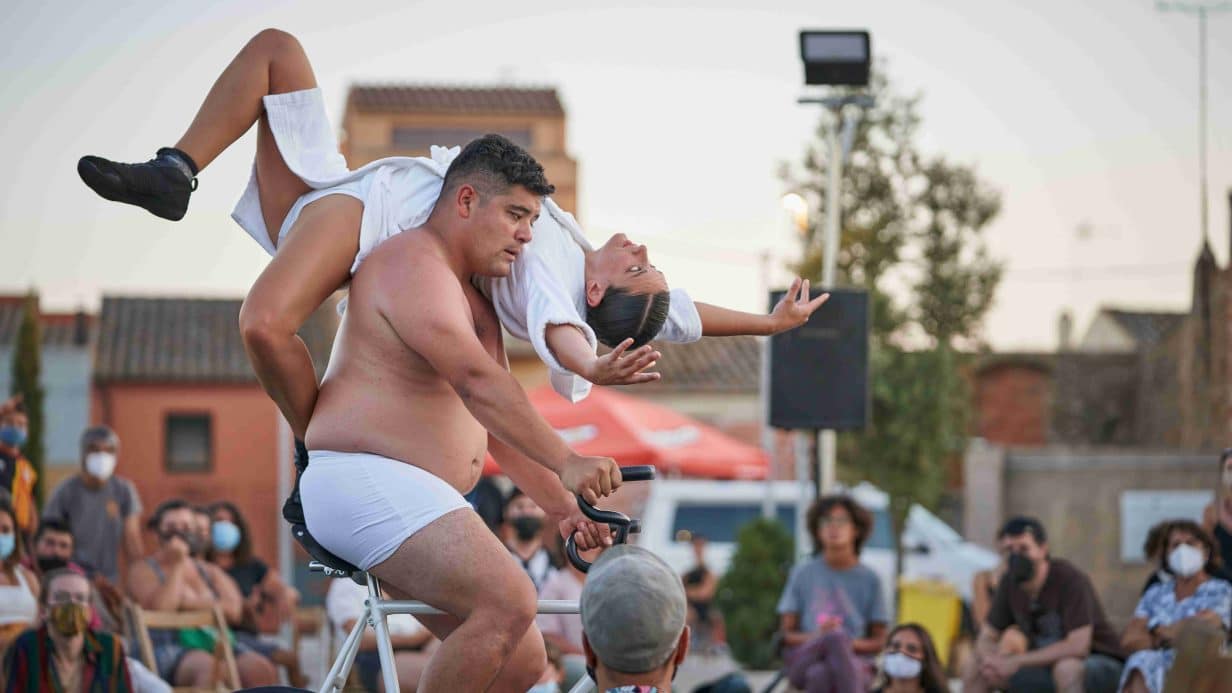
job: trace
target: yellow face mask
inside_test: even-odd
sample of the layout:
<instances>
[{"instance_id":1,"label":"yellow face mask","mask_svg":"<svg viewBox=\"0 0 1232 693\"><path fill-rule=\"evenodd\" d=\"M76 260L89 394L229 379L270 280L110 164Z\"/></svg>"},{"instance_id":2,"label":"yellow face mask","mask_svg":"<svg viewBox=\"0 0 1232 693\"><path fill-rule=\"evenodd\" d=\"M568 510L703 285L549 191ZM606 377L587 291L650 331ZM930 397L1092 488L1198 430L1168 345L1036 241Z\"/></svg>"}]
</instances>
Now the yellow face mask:
<instances>
[{"instance_id":1,"label":"yellow face mask","mask_svg":"<svg viewBox=\"0 0 1232 693\"><path fill-rule=\"evenodd\" d=\"M48 623L61 635L65 637L73 637L84 632L89 622L89 607L84 604L72 602L53 605L50 609Z\"/></svg>"}]
</instances>

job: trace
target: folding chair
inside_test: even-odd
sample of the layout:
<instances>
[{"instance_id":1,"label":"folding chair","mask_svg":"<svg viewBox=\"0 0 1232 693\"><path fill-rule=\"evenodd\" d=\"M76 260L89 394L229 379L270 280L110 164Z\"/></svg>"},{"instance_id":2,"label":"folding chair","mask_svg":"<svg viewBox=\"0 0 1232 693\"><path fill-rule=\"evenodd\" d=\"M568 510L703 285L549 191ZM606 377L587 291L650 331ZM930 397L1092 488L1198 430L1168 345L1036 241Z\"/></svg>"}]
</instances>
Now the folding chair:
<instances>
[{"instance_id":1,"label":"folding chair","mask_svg":"<svg viewBox=\"0 0 1232 693\"><path fill-rule=\"evenodd\" d=\"M230 632L220 608L217 604L211 609L178 612L145 610L133 603L130 608L130 622L140 650L143 662L150 671L159 672L149 634L149 629L179 629L203 627L213 627L218 633L215 643L215 690L218 690L220 667L225 690L238 690L241 686L233 649L230 642ZM175 687L175 691L192 691L201 690L190 687Z\"/></svg>"}]
</instances>

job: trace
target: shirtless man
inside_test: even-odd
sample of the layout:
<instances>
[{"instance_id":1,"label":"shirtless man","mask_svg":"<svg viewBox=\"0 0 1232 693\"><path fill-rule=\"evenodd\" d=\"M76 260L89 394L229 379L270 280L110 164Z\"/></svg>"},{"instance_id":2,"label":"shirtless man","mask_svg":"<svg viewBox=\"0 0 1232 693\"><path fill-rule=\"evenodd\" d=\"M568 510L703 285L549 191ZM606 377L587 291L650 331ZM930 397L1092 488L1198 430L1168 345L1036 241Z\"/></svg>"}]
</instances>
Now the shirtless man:
<instances>
[{"instance_id":1,"label":"shirtless man","mask_svg":"<svg viewBox=\"0 0 1232 693\"><path fill-rule=\"evenodd\" d=\"M620 473L613 459L577 456L534 410L505 362L500 326L492 306L470 283L472 275L505 276L528 241L544 195L553 192L535 159L503 137L491 135L470 143L450 166L440 197L426 223L418 230L397 235L375 249L353 278L348 306L306 435L311 460L299 483L308 528L324 548L377 576L394 597L420 599L450 614L421 619L442 642L421 678L420 691L528 690L538 679L545 661L542 637L533 625L537 593L524 572L461 496L478 481L488 449L507 473L569 531L581 524L572 491L594 502L620 485ZM579 544L597 545L597 529L592 526ZM339 204L361 204L339 196Z\"/></svg>"}]
</instances>

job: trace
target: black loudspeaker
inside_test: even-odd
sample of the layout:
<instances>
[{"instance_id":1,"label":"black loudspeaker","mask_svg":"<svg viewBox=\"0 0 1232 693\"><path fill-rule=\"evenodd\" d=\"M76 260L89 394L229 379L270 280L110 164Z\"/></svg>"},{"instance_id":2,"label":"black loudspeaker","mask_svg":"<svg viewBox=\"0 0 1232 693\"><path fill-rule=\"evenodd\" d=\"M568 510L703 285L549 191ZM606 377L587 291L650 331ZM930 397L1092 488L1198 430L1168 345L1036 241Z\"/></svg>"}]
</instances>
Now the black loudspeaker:
<instances>
[{"instance_id":1,"label":"black loudspeaker","mask_svg":"<svg viewBox=\"0 0 1232 693\"><path fill-rule=\"evenodd\" d=\"M832 289L828 301L816 310L804 326L771 337L769 351L770 405L769 418L770 426L787 429L821 429L846 430L862 428L867 425L870 411L869 358L870 301L866 290ZM784 291L771 293L771 307L783 297ZM811 293L814 298L824 292L814 289Z\"/></svg>"}]
</instances>

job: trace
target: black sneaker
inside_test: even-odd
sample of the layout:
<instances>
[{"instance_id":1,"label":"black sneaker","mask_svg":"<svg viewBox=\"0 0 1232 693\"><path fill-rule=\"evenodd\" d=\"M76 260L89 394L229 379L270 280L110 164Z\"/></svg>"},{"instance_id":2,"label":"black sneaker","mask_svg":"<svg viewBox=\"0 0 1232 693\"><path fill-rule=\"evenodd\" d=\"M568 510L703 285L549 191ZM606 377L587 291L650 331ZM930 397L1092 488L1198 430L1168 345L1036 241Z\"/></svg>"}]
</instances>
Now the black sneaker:
<instances>
[{"instance_id":1,"label":"black sneaker","mask_svg":"<svg viewBox=\"0 0 1232 693\"><path fill-rule=\"evenodd\" d=\"M95 156L84 156L79 161L77 169L82 181L104 199L139 206L159 217L173 221L181 220L186 213L191 192L197 188L197 179L186 175L184 170L162 155L164 150L159 150L160 155L144 163L134 164L117 163Z\"/></svg>"}]
</instances>

